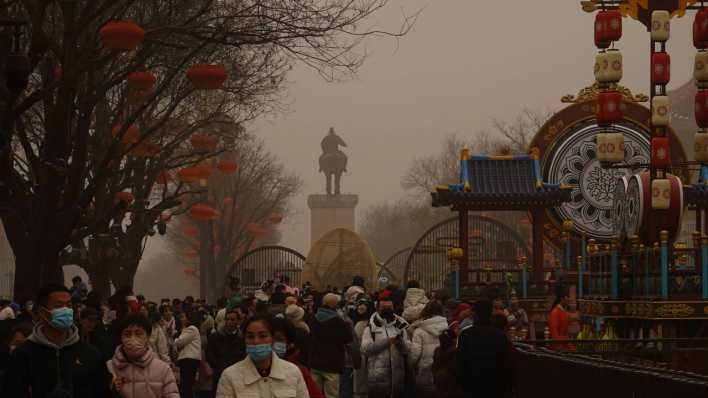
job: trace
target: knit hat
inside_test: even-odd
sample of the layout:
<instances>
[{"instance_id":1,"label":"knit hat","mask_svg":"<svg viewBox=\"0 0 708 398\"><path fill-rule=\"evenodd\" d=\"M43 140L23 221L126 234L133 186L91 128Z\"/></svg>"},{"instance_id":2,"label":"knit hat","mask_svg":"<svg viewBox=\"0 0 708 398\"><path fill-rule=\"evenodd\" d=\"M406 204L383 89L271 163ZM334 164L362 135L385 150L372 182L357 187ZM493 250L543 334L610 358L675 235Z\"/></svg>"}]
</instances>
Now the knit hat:
<instances>
[{"instance_id":1,"label":"knit hat","mask_svg":"<svg viewBox=\"0 0 708 398\"><path fill-rule=\"evenodd\" d=\"M296 305L288 305L285 311L285 315L288 320L292 322L296 322L300 320L304 317L304 309Z\"/></svg>"},{"instance_id":2,"label":"knit hat","mask_svg":"<svg viewBox=\"0 0 708 398\"><path fill-rule=\"evenodd\" d=\"M340 300L340 296L336 294L332 293L328 293L323 297L322 301L322 305L330 307L336 307Z\"/></svg>"},{"instance_id":3,"label":"knit hat","mask_svg":"<svg viewBox=\"0 0 708 398\"><path fill-rule=\"evenodd\" d=\"M472 308L472 306L466 303L461 303L459 304L458 304L455 310L453 317L454 320L460 321L461 319L459 318L461 313L464 311Z\"/></svg>"}]
</instances>

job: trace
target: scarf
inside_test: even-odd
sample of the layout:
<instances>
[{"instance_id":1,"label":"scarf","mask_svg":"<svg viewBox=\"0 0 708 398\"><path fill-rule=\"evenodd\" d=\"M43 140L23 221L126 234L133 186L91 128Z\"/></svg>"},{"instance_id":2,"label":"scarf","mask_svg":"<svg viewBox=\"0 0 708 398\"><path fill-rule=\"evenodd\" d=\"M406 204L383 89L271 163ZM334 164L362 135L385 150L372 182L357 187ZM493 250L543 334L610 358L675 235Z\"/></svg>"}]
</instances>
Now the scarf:
<instances>
[{"instance_id":1,"label":"scarf","mask_svg":"<svg viewBox=\"0 0 708 398\"><path fill-rule=\"evenodd\" d=\"M338 315L337 311L324 307L320 307L315 315L316 320L319 322L325 322L338 316Z\"/></svg>"}]
</instances>

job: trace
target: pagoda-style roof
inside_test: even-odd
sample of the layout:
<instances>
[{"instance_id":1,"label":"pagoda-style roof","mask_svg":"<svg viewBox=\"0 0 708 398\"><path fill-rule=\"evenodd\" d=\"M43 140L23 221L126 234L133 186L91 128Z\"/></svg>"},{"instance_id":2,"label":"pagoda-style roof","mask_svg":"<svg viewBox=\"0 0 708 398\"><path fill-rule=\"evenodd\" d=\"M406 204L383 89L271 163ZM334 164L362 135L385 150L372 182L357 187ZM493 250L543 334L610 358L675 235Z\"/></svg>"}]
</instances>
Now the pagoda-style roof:
<instances>
[{"instance_id":1,"label":"pagoda-style roof","mask_svg":"<svg viewBox=\"0 0 708 398\"><path fill-rule=\"evenodd\" d=\"M571 188L543 182L538 158L534 155L494 156L469 156L468 150L463 150L460 162L460 183L437 187L435 192L431 193L433 207L442 207L465 208L473 210L526 210L532 208L557 206L570 200Z\"/></svg>"}]
</instances>

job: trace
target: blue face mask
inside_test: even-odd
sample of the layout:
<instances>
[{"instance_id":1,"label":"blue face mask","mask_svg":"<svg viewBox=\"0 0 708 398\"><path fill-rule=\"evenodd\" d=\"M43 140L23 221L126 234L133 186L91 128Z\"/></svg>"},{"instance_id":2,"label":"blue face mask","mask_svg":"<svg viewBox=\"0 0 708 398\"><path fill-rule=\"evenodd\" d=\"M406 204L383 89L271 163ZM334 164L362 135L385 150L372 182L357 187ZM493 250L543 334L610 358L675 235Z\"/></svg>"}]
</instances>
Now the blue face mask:
<instances>
[{"instance_id":1,"label":"blue face mask","mask_svg":"<svg viewBox=\"0 0 708 398\"><path fill-rule=\"evenodd\" d=\"M273 351L280 357L282 357L286 354L287 350L287 344L282 342L274 342L272 346Z\"/></svg>"},{"instance_id":2,"label":"blue face mask","mask_svg":"<svg viewBox=\"0 0 708 398\"><path fill-rule=\"evenodd\" d=\"M74 322L73 311L71 308L61 307L63 308L58 308L51 311L52 318L50 324L53 328L61 330L68 330L72 326Z\"/></svg>"},{"instance_id":3,"label":"blue face mask","mask_svg":"<svg viewBox=\"0 0 708 398\"><path fill-rule=\"evenodd\" d=\"M261 344L257 345L246 345L246 351L250 357L254 361L260 361L266 358L271 355L272 351L272 344Z\"/></svg>"}]
</instances>

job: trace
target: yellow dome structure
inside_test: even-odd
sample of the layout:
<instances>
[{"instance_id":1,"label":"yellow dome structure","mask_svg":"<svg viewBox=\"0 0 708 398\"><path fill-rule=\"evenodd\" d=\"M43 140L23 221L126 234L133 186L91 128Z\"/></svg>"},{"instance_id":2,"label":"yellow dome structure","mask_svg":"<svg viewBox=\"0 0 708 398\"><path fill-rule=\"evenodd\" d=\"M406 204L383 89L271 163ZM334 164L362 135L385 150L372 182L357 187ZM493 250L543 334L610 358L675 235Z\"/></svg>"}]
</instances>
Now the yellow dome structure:
<instances>
[{"instance_id":1,"label":"yellow dome structure","mask_svg":"<svg viewBox=\"0 0 708 398\"><path fill-rule=\"evenodd\" d=\"M342 288L351 284L353 277L358 275L364 278L367 288L373 288L376 282L377 268L376 260L370 247L359 235L349 229L339 228L326 233L313 245L308 254L303 270L302 280L311 282L316 289L322 289L328 286Z\"/></svg>"}]
</instances>

